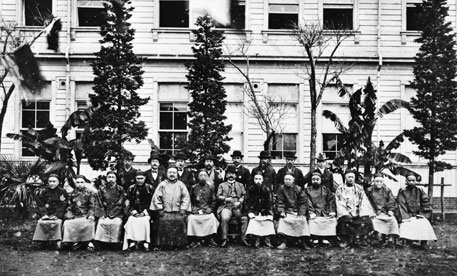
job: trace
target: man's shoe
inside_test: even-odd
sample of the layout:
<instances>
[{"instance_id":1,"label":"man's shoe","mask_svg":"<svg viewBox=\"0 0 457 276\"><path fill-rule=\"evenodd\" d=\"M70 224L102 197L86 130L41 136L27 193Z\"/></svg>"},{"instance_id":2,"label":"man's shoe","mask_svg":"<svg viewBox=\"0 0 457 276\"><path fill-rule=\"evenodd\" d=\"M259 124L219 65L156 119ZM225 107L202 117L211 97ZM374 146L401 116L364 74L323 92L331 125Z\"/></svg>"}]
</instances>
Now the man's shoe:
<instances>
[{"instance_id":1,"label":"man's shoe","mask_svg":"<svg viewBox=\"0 0 457 276\"><path fill-rule=\"evenodd\" d=\"M208 242L208 246L213 247L217 247L218 245L214 240L213 238L210 238Z\"/></svg>"},{"instance_id":2,"label":"man's shoe","mask_svg":"<svg viewBox=\"0 0 457 276\"><path fill-rule=\"evenodd\" d=\"M266 239L265 242L264 246L271 249L272 247L273 249L273 247L269 239Z\"/></svg>"},{"instance_id":3,"label":"man's shoe","mask_svg":"<svg viewBox=\"0 0 457 276\"><path fill-rule=\"evenodd\" d=\"M284 242L282 243L276 248L282 250L286 248L287 248L286 242L285 244Z\"/></svg>"},{"instance_id":4,"label":"man's shoe","mask_svg":"<svg viewBox=\"0 0 457 276\"><path fill-rule=\"evenodd\" d=\"M364 240L362 240L358 242L358 246L361 248L368 248L368 245L366 241Z\"/></svg>"},{"instance_id":5,"label":"man's shoe","mask_svg":"<svg viewBox=\"0 0 457 276\"><path fill-rule=\"evenodd\" d=\"M225 248L227 245L227 239L224 239L221 244L220 247Z\"/></svg>"},{"instance_id":6,"label":"man's shoe","mask_svg":"<svg viewBox=\"0 0 457 276\"><path fill-rule=\"evenodd\" d=\"M324 239L323 241L322 239L322 244L326 245L330 245L330 242L329 241Z\"/></svg>"},{"instance_id":7,"label":"man's shoe","mask_svg":"<svg viewBox=\"0 0 457 276\"><path fill-rule=\"evenodd\" d=\"M200 246L201 245L200 242L194 241L193 240L189 246L189 248L195 248Z\"/></svg>"},{"instance_id":8,"label":"man's shoe","mask_svg":"<svg viewBox=\"0 0 457 276\"><path fill-rule=\"evenodd\" d=\"M73 250L75 251L81 248L82 246L82 244L78 242L77 242L73 244L72 249Z\"/></svg>"},{"instance_id":9,"label":"man's shoe","mask_svg":"<svg viewBox=\"0 0 457 276\"><path fill-rule=\"evenodd\" d=\"M339 247L343 249L346 249L350 247L350 245L346 242L342 241L339 243Z\"/></svg>"},{"instance_id":10,"label":"man's shoe","mask_svg":"<svg viewBox=\"0 0 457 276\"><path fill-rule=\"evenodd\" d=\"M303 241L302 246L305 251L309 251L310 249L310 248L306 242L304 242Z\"/></svg>"},{"instance_id":11,"label":"man's shoe","mask_svg":"<svg viewBox=\"0 0 457 276\"><path fill-rule=\"evenodd\" d=\"M259 248L260 246L260 239L258 238L256 238L254 246L255 248Z\"/></svg>"},{"instance_id":12,"label":"man's shoe","mask_svg":"<svg viewBox=\"0 0 457 276\"><path fill-rule=\"evenodd\" d=\"M93 243L91 242L89 242L87 246L87 250L90 251L95 251L95 247Z\"/></svg>"},{"instance_id":13,"label":"man's shoe","mask_svg":"<svg viewBox=\"0 0 457 276\"><path fill-rule=\"evenodd\" d=\"M57 251L61 251L62 249L62 242L61 241L57 241L55 247L55 248Z\"/></svg>"},{"instance_id":14,"label":"man's shoe","mask_svg":"<svg viewBox=\"0 0 457 276\"><path fill-rule=\"evenodd\" d=\"M251 245L246 241L248 240L245 239L241 240L241 244L245 246L250 247Z\"/></svg>"}]
</instances>

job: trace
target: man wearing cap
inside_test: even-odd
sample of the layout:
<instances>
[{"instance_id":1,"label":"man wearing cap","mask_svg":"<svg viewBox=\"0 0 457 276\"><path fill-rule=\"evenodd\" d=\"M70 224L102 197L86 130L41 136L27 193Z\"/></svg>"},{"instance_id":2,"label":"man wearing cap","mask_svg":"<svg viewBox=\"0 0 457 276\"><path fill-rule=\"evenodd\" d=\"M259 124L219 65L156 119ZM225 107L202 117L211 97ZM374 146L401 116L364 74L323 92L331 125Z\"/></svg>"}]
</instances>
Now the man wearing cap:
<instances>
[{"instance_id":1,"label":"man wearing cap","mask_svg":"<svg viewBox=\"0 0 457 276\"><path fill-rule=\"evenodd\" d=\"M381 173L376 173L374 176L374 184L366 189L366 193L371 203L376 215L377 216L372 219L374 231L376 231L378 243L381 245L383 241L383 236L388 237L387 243L392 245L395 237L396 239L399 235L399 229L397 221L395 217L396 206L396 202L391 190L384 184L384 175Z\"/></svg>"},{"instance_id":2,"label":"man wearing cap","mask_svg":"<svg viewBox=\"0 0 457 276\"><path fill-rule=\"evenodd\" d=\"M154 193L149 210L155 211L158 219L154 223L154 228L155 245L158 247L185 247L187 244L187 234L186 219L187 213L191 211L190 195L185 184L177 179L178 169L172 165L167 168L167 178L159 184Z\"/></svg>"},{"instance_id":3,"label":"man wearing cap","mask_svg":"<svg viewBox=\"0 0 457 276\"><path fill-rule=\"evenodd\" d=\"M150 215L148 210L151 203L151 200L154 193L154 188L151 184L145 183L146 177L145 172L141 171L136 171L136 183L130 186L127 192L127 197L129 204L127 207L127 215L129 215L128 219L124 227L125 231L123 249L128 250L139 249L139 243L142 242L145 251L149 251L150 237Z\"/></svg>"},{"instance_id":4,"label":"man wearing cap","mask_svg":"<svg viewBox=\"0 0 457 276\"><path fill-rule=\"evenodd\" d=\"M275 195L278 188L279 187L278 182L277 175L273 167L271 166L270 161L271 156L269 152L265 151L261 151L260 155L258 156L259 160L259 166L258 166L252 170L251 175L251 179L257 174L257 172L261 172L262 175L264 179L263 184L264 185ZM248 185L253 185L252 180L250 181L252 182Z\"/></svg>"},{"instance_id":5,"label":"man wearing cap","mask_svg":"<svg viewBox=\"0 0 457 276\"><path fill-rule=\"evenodd\" d=\"M215 165L217 161L217 157L216 156L212 154L208 154L203 157L204 167L208 175L208 182L214 186L216 192L218 188L218 187L223 181L224 177L223 176L220 172L216 170Z\"/></svg>"},{"instance_id":6,"label":"man wearing cap","mask_svg":"<svg viewBox=\"0 0 457 276\"><path fill-rule=\"evenodd\" d=\"M233 216L238 219L242 218L241 219L242 225L246 225L247 218L245 217L241 218L242 204L243 204L246 192L243 184L240 183L235 180L236 174L236 170L234 165L228 165L226 172L227 181L220 184L218 188L217 195L217 199L219 203L219 206L217 210L217 215L219 219L220 223L221 237L222 240L221 247L225 247L227 243L228 223ZM245 238L245 229L241 229L241 239L243 244L249 246Z\"/></svg>"},{"instance_id":7,"label":"man wearing cap","mask_svg":"<svg viewBox=\"0 0 457 276\"><path fill-rule=\"evenodd\" d=\"M325 153L319 153L317 159L316 157L317 165L317 169L322 175L322 185L328 188L331 192L335 193L337 185L336 185L334 181L333 174L327 167L327 162L328 158L326 157ZM307 178L306 182L311 183L311 179L310 175L308 175L304 178Z\"/></svg>"},{"instance_id":8,"label":"man wearing cap","mask_svg":"<svg viewBox=\"0 0 457 276\"><path fill-rule=\"evenodd\" d=\"M293 238L298 240L305 250L309 249L307 244L310 234L308 224L306 218L308 214L308 198L304 190L295 184L295 180L293 174L287 171L284 177L284 184L280 186L277 192L276 208L276 212L279 216L277 228L280 244L277 249L285 249L287 246L285 236Z\"/></svg>"},{"instance_id":9,"label":"man wearing cap","mask_svg":"<svg viewBox=\"0 0 457 276\"><path fill-rule=\"evenodd\" d=\"M424 191L424 190L416 186L416 175L413 173L409 173L406 177L406 187L402 187L397 195L398 213L398 217L400 224L399 228L400 236L403 240L404 245L406 240L411 241L420 241L422 248L427 249L427 241L431 240L436 241L437 239L434 231L429 221L432 214L432 206L428 196Z\"/></svg>"},{"instance_id":10,"label":"man wearing cap","mask_svg":"<svg viewBox=\"0 0 457 276\"><path fill-rule=\"evenodd\" d=\"M264 238L264 243L266 247L271 248L273 247L270 241L270 236L275 234L272 207L273 207L271 191L263 185L263 177L260 171L254 177L254 185L252 185L248 188L244 204L243 205L243 215L248 217L249 219L249 224L241 227L246 230L246 235L251 235L255 237L254 247L258 248L260 245L260 237ZM248 222L246 218L245 222Z\"/></svg>"},{"instance_id":11,"label":"man wearing cap","mask_svg":"<svg viewBox=\"0 0 457 276\"><path fill-rule=\"evenodd\" d=\"M125 193L123 187L117 184L117 174L113 171L109 171L106 176L107 184L99 188L98 194L95 207L95 217L98 218L98 222L95 235L95 240L98 241L108 243L121 243L122 225L122 219L124 215L124 209Z\"/></svg>"},{"instance_id":12,"label":"man wearing cap","mask_svg":"<svg viewBox=\"0 0 457 276\"><path fill-rule=\"evenodd\" d=\"M147 160L151 167L149 170L145 171L146 177L145 183L149 183L150 184L155 188L157 187L159 183L166 179L166 174L164 169L160 164L160 156L159 154L155 152L151 152L150 156L151 157Z\"/></svg>"},{"instance_id":13,"label":"man wearing cap","mask_svg":"<svg viewBox=\"0 0 457 276\"><path fill-rule=\"evenodd\" d=\"M311 237L313 241L313 245L323 244L325 245L329 245L329 239L336 239L336 228L337 224L336 215L335 194L326 187L322 185L322 175L319 170L315 170L311 176L311 184L307 186L306 191L309 201L309 221L308 219Z\"/></svg>"},{"instance_id":14,"label":"man wearing cap","mask_svg":"<svg viewBox=\"0 0 457 276\"><path fill-rule=\"evenodd\" d=\"M242 160L244 156L239 150L235 150L231 156L232 158L233 165L235 166L236 170L236 181L242 183L247 189L247 185L251 182L251 177L250 172L248 169L241 165Z\"/></svg>"},{"instance_id":15,"label":"man wearing cap","mask_svg":"<svg viewBox=\"0 0 457 276\"><path fill-rule=\"evenodd\" d=\"M126 150L124 155L124 159L123 163L124 165L119 171L119 172L120 183L126 192L130 186L134 184L135 184L135 179L137 170L131 166L133 162L135 156L129 151Z\"/></svg>"},{"instance_id":16,"label":"man wearing cap","mask_svg":"<svg viewBox=\"0 0 457 276\"><path fill-rule=\"evenodd\" d=\"M297 158L293 152L285 152L286 163L285 167L282 168L278 171L277 176L279 181L279 185L283 184L284 176L286 172L288 172L293 173L296 184L297 185L303 189L305 184L305 183L302 171L294 166L294 163L296 159Z\"/></svg>"},{"instance_id":17,"label":"man wearing cap","mask_svg":"<svg viewBox=\"0 0 457 276\"><path fill-rule=\"evenodd\" d=\"M208 183L208 176L205 169L201 169L198 174L198 183L193 185L190 191L192 209L192 213L187 218L187 235L193 240L189 246L191 248L200 246L202 239L206 239L207 244L212 247L218 246L213 237L217 232L219 225L219 223L214 214L216 202L214 187Z\"/></svg>"},{"instance_id":18,"label":"man wearing cap","mask_svg":"<svg viewBox=\"0 0 457 276\"><path fill-rule=\"evenodd\" d=\"M195 180L194 171L187 167L185 167L185 162L187 158L188 157L184 154L185 153L179 152L173 157L175 161L175 166L177 167L178 171L178 180L182 181L186 186L190 193L190 191L192 187L196 182Z\"/></svg>"},{"instance_id":19,"label":"man wearing cap","mask_svg":"<svg viewBox=\"0 0 457 276\"><path fill-rule=\"evenodd\" d=\"M345 173L345 183L339 186L336 191L336 201L338 221L337 230L338 235L343 242L339 245L344 248L353 245L363 247L367 246L366 240L367 236L373 229L371 218L375 215L372 207L364 191L363 187L355 183L356 176L358 173L354 170L347 170Z\"/></svg>"}]
</instances>

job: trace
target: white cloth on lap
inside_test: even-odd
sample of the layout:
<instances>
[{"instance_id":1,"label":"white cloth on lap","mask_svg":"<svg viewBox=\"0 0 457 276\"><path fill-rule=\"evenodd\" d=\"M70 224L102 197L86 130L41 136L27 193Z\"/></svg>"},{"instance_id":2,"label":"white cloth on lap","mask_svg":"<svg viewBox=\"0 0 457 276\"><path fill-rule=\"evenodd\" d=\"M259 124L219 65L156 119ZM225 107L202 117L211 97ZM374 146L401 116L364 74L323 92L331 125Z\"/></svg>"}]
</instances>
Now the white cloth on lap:
<instances>
[{"instance_id":1,"label":"white cloth on lap","mask_svg":"<svg viewBox=\"0 0 457 276\"><path fill-rule=\"evenodd\" d=\"M122 219L120 218L115 218L111 219L106 217L104 218L100 218L97 225L95 236L95 240L103 242L112 243L120 243L121 241L121 235Z\"/></svg>"},{"instance_id":2,"label":"white cloth on lap","mask_svg":"<svg viewBox=\"0 0 457 276\"><path fill-rule=\"evenodd\" d=\"M399 235L399 227L397 221L394 216L389 216L386 214L382 213L372 219L373 226L374 230L382 234L391 235Z\"/></svg>"},{"instance_id":3,"label":"white cloth on lap","mask_svg":"<svg viewBox=\"0 0 457 276\"><path fill-rule=\"evenodd\" d=\"M219 226L219 222L216 218L213 213L209 214L197 215L193 214L188 216L187 219L187 235L190 236L204 237L209 235L216 234Z\"/></svg>"},{"instance_id":4,"label":"white cloth on lap","mask_svg":"<svg viewBox=\"0 0 457 276\"><path fill-rule=\"evenodd\" d=\"M125 231L124 235L123 250L128 249L128 240L135 241L137 242L142 241L150 243L150 216L142 216L138 217L130 216L127 221L127 222L124 226Z\"/></svg>"},{"instance_id":5,"label":"white cloth on lap","mask_svg":"<svg viewBox=\"0 0 457 276\"><path fill-rule=\"evenodd\" d=\"M48 241L61 240L62 238L62 230L61 232L62 225L62 221L61 219L53 220L47 220L39 219L37 223L36 229L33 238L33 240L44 241Z\"/></svg>"},{"instance_id":6,"label":"white cloth on lap","mask_svg":"<svg viewBox=\"0 0 457 276\"><path fill-rule=\"evenodd\" d=\"M400 238L411 240L427 241L430 240L436 241L437 238L433 229L429 221L425 218L420 218L412 217L405 220L400 224L400 228L399 230L400 234Z\"/></svg>"},{"instance_id":7,"label":"white cloth on lap","mask_svg":"<svg viewBox=\"0 0 457 276\"><path fill-rule=\"evenodd\" d=\"M316 217L313 219L309 219L308 221L310 233L311 235L320 236L336 236L336 232L337 222L336 218L326 217Z\"/></svg>"},{"instance_id":8,"label":"white cloth on lap","mask_svg":"<svg viewBox=\"0 0 457 276\"><path fill-rule=\"evenodd\" d=\"M284 218L280 218L279 222L278 223L278 228L277 230L278 234L283 234L287 236L297 237L306 236L310 236L309 226L305 217L299 217L295 215L291 214L286 214L288 215Z\"/></svg>"},{"instance_id":9,"label":"white cloth on lap","mask_svg":"<svg viewBox=\"0 0 457 276\"><path fill-rule=\"evenodd\" d=\"M90 241L94 239L95 233L95 222L90 220L85 217L81 217L79 218L65 220L63 226L63 242L79 242Z\"/></svg>"},{"instance_id":10,"label":"white cloth on lap","mask_svg":"<svg viewBox=\"0 0 457 276\"><path fill-rule=\"evenodd\" d=\"M276 233L274 228L274 224L272 220L267 220L267 216L257 216L252 219L249 219L249 223L246 231L246 235L250 234L253 235L260 236L264 236L275 235Z\"/></svg>"}]
</instances>

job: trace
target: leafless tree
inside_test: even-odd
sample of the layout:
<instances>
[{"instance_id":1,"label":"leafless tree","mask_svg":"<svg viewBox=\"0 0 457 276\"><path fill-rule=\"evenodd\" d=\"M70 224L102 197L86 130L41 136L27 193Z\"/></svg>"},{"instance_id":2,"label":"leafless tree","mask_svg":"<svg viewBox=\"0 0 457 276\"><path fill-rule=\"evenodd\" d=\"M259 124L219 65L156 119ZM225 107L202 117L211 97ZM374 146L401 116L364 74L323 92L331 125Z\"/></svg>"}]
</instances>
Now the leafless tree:
<instances>
[{"instance_id":1,"label":"leafless tree","mask_svg":"<svg viewBox=\"0 0 457 276\"><path fill-rule=\"evenodd\" d=\"M317 109L322 99L325 89L333 82L339 80L341 74L350 69L351 65L344 61L335 60L335 55L341 44L354 32L350 30L336 28L331 30L325 30L321 24L315 21L298 24L294 26L292 35L300 44L304 49L307 60L304 64L305 74L308 81L311 101L311 125L310 154L310 169L313 170L315 165L317 130L317 123L316 121Z\"/></svg>"}]
</instances>

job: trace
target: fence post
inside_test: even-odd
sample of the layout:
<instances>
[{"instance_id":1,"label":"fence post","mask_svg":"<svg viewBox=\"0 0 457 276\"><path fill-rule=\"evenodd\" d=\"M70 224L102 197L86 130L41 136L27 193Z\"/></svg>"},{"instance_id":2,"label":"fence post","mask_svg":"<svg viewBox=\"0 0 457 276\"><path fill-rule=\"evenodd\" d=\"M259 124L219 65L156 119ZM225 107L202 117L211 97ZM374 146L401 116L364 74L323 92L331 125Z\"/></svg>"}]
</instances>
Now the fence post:
<instances>
[{"instance_id":1,"label":"fence post","mask_svg":"<svg viewBox=\"0 0 457 276\"><path fill-rule=\"evenodd\" d=\"M446 221L445 220L444 205L444 186L445 188L444 181L444 177L442 177L441 180L441 193L440 197L441 203L441 208L442 222Z\"/></svg>"}]
</instances>

